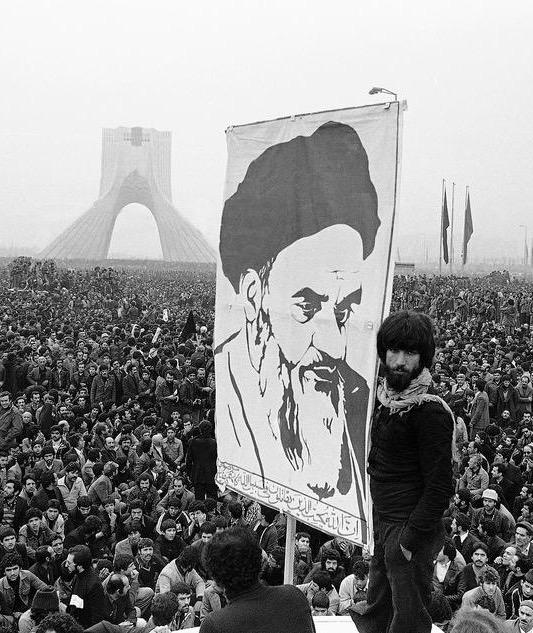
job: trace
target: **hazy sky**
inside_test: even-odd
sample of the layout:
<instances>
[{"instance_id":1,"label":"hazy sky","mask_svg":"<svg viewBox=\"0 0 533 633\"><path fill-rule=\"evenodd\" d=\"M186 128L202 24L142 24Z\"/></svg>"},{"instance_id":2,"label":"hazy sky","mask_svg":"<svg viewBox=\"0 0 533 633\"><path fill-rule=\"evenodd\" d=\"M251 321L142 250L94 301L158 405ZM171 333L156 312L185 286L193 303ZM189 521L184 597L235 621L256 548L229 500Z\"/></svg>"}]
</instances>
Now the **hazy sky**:
<instances>
[{"instance_id":1,"label":"hazy sky","mask_svg":"<svg viewBox=\"0 0 533 633\"><path fill-rule=\"evenodd\" d=\"M0 99L0 245L42 247L94 203L99 188L102 127L141 126L173 131L172 184L175 206L202 229L211 243L216 245L226 163L225 128L231 125L298 113L383 101L367 94L374 84L396 90L410 107L405 114L400 215L398 229L402 249L419 248L424 242L438 250L438 239L429 242L430 235L438 235L442 177L456 181L457 242L462 229L465 185L470 185L475 232L471 244L473 256L496 253L503 244L511 256L519 252L523 231L518 225L527 224L533 237L533 49L531 34L532 2L432 2L415 0L383 2L334 1L167 1L33 0L29 2L3 2L0 24L2 95ZM160 256L155 223L145 207L130 205L118 217L111 253L141 256Z\"/></svg>"}]
</instances>

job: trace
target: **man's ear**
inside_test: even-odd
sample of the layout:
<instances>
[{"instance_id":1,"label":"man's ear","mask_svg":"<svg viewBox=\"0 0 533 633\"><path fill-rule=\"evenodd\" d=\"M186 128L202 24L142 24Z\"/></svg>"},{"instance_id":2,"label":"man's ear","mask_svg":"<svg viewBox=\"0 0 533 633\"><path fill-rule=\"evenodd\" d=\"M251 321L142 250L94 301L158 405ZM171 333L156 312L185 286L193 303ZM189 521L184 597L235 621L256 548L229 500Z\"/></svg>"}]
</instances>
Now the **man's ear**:
<instances>
[{"instance_id":1,"label":"man's ear","mask_svg":"<svg viewBox=\"0 0 533 633\"><path fill-rule=\"evenodd\" d=\"M239 287L239 293L242 298L246 319L248 322L252 322L256 320L259 311L261 299L261 282L259 276L256 271L252 269L248 269L241 277Z\"/></svg>"}]
</instances>

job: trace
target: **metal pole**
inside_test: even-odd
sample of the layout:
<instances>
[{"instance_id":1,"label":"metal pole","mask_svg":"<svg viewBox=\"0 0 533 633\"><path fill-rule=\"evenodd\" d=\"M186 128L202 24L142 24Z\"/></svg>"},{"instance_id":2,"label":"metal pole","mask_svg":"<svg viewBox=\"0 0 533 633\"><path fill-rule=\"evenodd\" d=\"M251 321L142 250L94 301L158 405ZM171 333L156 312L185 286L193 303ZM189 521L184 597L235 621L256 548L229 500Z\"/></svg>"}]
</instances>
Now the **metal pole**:
<instances>
[{"instance_id":1,"label":"metal pole","mask_svg":"<svg viewBox=\"0 0 533 633\"><path fill-rule=\"evenodd\" d=\"M470 187L466 186L465 191L465 212L464 223L463 236L462 257L462 269L464 270L465 263L464 259L465 245L466 221L466 213L468 198L468 192L469 188Z\"/></svg>"},{"instance_id":2,"label":"metal pole","mask_svg":"<svg viewBox=\"0 0 533 633\"><path fill-rule=\"evenodd\" d=\"M295 547L296 519L290 515L287 516L285 547L284 581L284 584L292 585L294 580L294 569Z\"/></svg>"},{"instance_id":3,"label":"metal pole","mask_svg":"<svg viewBox=\"0 0 533 633\"><path fill-rule=\"evenodd\" d=\"M451 217L451 230L450 251L450 271L453 275L454 253L454 198L455 184L453 181L452 186L452 194Z\"/></svg>"},{"instance_id":4,"label":"metal pole","mask_svg":"<svg viewBox=\"0 0 533 633\"><path fill-rule=\"evenodd\" d=\"M444 199L445 183L445 179L442 179L441 205L440 216L440 228L439 251L439 275L442 275L442 259L443 237L443 211Z\"/></svg>"}]
</instances>

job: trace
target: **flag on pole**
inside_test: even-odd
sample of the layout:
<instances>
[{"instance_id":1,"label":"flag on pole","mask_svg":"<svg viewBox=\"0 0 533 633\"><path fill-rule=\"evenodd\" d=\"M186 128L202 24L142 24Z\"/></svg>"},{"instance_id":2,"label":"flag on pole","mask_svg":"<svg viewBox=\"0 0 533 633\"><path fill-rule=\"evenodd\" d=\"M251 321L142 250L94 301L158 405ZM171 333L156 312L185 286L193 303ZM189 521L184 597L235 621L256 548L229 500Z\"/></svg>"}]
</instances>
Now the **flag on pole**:
<instances>
[{"instance_id":1,"label":"flag on pole","mask_svg":"<svg viewBox=\"0 0 533 633\"><path fill-rule=\"evenodd\" d=\"M444 195L441 216L442 238L443 256L443 261L448 265L449 261L448 240L447 231L450 225L447 203L446 191L444 191Z\"/></svg>"},{"instance_id":2,"label":"flag on pole","mask_svg":"<svg viewBox=\"0 0 533 633\"><path fill-rule=\"evenodd\" d=\"M463 251L463 265L465 265L467 261L467 250L469 241L473 233L473 225L471 211L469 192L467 192L465 213L464 226Z\"/></svg>"}]
</instances>

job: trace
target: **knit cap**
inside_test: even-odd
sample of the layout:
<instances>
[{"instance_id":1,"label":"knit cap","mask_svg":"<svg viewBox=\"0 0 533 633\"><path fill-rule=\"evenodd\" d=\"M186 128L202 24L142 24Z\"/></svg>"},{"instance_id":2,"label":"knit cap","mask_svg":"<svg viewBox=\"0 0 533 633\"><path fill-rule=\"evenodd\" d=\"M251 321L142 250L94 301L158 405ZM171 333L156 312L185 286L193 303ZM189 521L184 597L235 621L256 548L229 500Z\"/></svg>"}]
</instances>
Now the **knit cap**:
<instances>
[{"instance_id":1,"label":"knit cap","mask_svg":"<svg viewBox=\"0 0 533 633\"><path fill-rule=\"evenodd\" d=\"M32 610L55 611L59 611L59 598L57 593L54 588L50 586L46 586L46 587L37 591L32 602Z\"/></svg>"}]
</instances>

